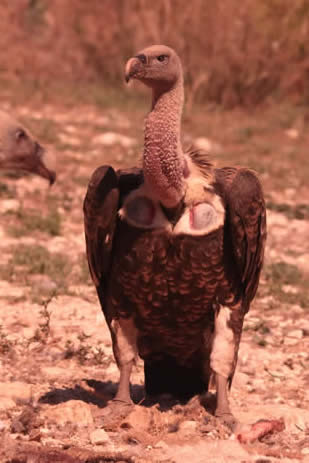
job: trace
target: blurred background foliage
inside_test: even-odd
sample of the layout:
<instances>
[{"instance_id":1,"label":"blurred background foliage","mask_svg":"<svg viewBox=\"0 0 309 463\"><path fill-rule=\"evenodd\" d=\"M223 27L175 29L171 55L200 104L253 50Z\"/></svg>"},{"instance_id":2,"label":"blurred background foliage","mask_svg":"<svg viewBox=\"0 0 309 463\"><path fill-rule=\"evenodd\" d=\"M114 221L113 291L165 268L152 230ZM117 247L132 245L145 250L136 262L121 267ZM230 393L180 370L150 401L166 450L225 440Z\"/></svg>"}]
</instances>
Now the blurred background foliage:
<instances>
[{"instance_id":1,"label":"blurred background foliage","mask_svg":"<svg viewBox=\"0 0 309 463\"><path fill-rule=\"evenodd\" d=\"M117 86L123 78L123 65L126 59L142 47L155 43L165 43L175 48L183 60L186 73L187 97L189 107L196 102L213 102L228 108L255 105L269 98L291 99L297 103L308 105L309 101L309 0L222 0L159 0L155 2L144 0L0 0L0 78L2 82L21 83L43 91L55 84L73 82L80 85L97 82Z\"/></svg>"}]
</instances>

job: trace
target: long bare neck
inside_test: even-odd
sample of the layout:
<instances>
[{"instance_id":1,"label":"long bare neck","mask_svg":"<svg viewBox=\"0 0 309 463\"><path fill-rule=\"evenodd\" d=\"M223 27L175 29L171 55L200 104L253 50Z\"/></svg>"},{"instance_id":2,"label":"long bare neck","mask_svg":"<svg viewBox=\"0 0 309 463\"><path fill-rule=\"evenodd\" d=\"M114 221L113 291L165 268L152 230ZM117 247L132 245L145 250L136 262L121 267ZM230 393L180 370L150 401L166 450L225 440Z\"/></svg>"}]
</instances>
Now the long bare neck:
<instances>
[{"instance_id":1,"label":"long bare neck","mask_svg":"<svg viewBox=\"0 0 309 463\"><path fill-rule=\"evenodd\" d=\"M156 199L158 199L165 207L174 207L179 203L184 194L184 157L180 141L180 127L183 104L183 82L180 78L178 83L173 87L167 91L153 90L152 110L145 119L145 140L143 160L143 166L145 182Z\"/></svg>"}]
</instances>

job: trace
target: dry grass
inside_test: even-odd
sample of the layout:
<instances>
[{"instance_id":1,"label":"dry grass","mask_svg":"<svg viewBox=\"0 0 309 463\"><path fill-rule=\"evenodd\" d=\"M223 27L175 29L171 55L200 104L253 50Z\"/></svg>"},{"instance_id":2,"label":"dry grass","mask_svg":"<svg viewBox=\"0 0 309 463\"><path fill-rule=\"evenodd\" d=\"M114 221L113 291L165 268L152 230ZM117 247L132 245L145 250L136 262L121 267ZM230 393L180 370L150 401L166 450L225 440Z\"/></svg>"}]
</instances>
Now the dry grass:
<instances>
[{"instance_id":1,"label":"dry grass","mask_svg":"<svg viewBox=\"0 0 309 463\"><path fill-rule=\"evenodd\" d=\"M228 107L257 104L269 96L295 95L298 100L307 103L309 98L308 71L309 0L299 0L292 4L287 0L229 0L214 2L199 0L160 0L156 2L112 0L76 0L73 8L71 0L20 0L18 9L10 0L3 0L0 6L0 26L2 31L0 77L19 83L30 82L29 95L48 90L56 81L74 80L74 85L103 78L107 82L120 81L123 71L123 62L135 51L152 43L164 42L176 48L185 63L189 108L196 101L213 101Z\"/></svg>"}]
</instances>

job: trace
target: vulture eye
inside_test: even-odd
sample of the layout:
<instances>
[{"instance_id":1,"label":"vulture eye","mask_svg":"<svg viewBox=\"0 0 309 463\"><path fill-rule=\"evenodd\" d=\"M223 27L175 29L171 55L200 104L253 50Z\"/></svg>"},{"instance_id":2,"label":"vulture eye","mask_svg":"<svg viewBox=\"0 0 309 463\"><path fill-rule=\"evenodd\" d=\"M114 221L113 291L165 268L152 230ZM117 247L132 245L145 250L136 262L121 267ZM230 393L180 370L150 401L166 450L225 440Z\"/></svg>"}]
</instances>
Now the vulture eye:
<instances>
[{"instance_id":1,"label":"vulture eye","mask_svg":"<svg viewBox=\"0 0 309 463\"><path fill-rule=\"evenodd\" d=\"M22 129L18 129L15 134L15 137L17 141L20 141L26 138L26 134L24 130Z\"/></svg>"},{"instance_id":2,"label":"vulture eye","mask_svg":"<svg viewBox=\"0 0 309 463\"><path fill-rule=\"evenodd\" d=\"M168 57L166 56L168 55L159 55L158 57L157 55L157 60L161 62L165 61Z\"/></svg>"}]
</instances>

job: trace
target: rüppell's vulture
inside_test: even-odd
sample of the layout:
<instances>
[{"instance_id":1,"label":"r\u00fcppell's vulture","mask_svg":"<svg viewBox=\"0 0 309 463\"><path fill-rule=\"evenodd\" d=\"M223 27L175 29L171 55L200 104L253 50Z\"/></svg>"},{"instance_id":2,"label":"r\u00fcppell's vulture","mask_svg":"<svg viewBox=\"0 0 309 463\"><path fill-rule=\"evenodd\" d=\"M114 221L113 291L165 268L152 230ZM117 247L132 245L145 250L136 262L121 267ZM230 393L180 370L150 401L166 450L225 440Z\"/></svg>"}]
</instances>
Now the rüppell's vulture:
<instances>
[{"instance_id":1,"label":"r\u00fcppell's vulture","mask_svg":"<svg viewBox=\"0 0 309 463\"><path fill-rule=\"evenodd\" d=\"M56 174L53 169L48 166L48 163L52 161L51 157L45 150L22 125L11 116L4 111L0 111L0 170L7 170L22 171L36 174L46 179L53 185L56 178Z\"/></svg>"},{"instance_id":2,"label":"r\u00fcppell's vulture","mask_svg":"<svg viewBox=\"0 0 309 463\"><path fill-rule=\"evenodd\" d=\"M126 80L136 79L152 89L152 107L145 119L143 167L116 171L110 166L101 166L93 173L84 202L85 233L89 267L111 335L114 354L120 373L118 392L108 406L113 413L124 412L131 405L130 388L130 376L137 354L144 360L146 394L153 395L167 393L184 398L207 391L211 377L216 388L216 415L229 424L235 423L228 402L228 389L231 385L235 370L244 317L257 290L263 259L266 234L266 213L262 189L256 174L247 168L215 168L207 156L199 152L184 152L181 143L180 130L184 96L183 74L181 62L174 50L162 45L155 45L141 51L126 62L125 73Z\"/></svg>"}]
</instances>

